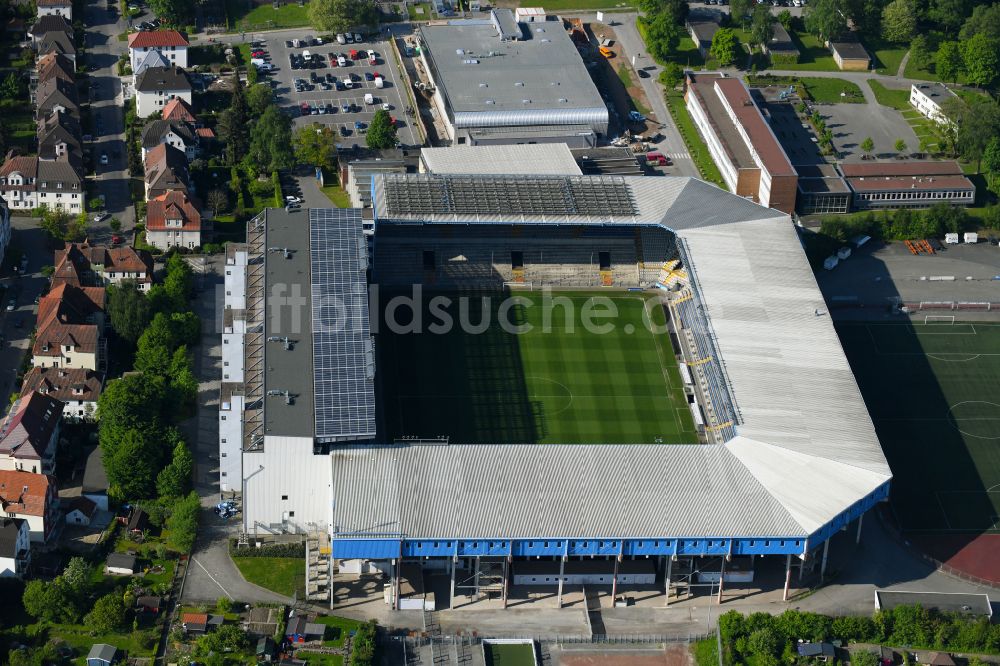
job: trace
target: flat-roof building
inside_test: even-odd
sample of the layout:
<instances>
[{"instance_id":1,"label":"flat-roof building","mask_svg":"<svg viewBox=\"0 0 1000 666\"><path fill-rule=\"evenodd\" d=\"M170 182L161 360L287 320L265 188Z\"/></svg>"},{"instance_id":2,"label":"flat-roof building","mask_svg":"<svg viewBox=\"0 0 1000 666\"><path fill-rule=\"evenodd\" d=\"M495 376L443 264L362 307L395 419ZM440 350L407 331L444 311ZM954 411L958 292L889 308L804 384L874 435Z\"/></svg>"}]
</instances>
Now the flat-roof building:
<instances>
[{"instance_id":1,"label":"flat-roof building","mask_svg":"<svg viewBox=\"0 0 1000 666\"><path fill-rule=\"evenodd\" d=\"M926 208L938 203L968 206L975 202L975 185L963 173L956 161L893 161L889 162L850 163L842 164L840 168L852 193L852 210L887 208Z\"/></svg>"},{"instance_id":2,"label":"flat-roof building","mask_svg":"<svg viewBox=\"0 0 1000 666\"><path fill-rule=\"evenodd\" d=\"M851 206L851 191L843 177L834 165L825 164L795 166L798 176L797 186L798 190L796 206L799 213L803 215L830 213L848 213Z\"/></svg>"},{"instance_id":3,"label":"flat-roof building","mask_svg":"<svg viewBox=\"0 0 1000 666\"><path fill-rule=\"evenodd\" d=\"M926 117L939 123L952 122L945 113L941 106L949 99L958 97L954 92L942 83L911 84L909 103L919 112Z\"/></svg>"},{"instance_id":4,"label":"flat-roof building","mask_svg":"<svg viewBox=\"0 0 1000 666\"><path fill-rule=\"evenodd\" d=\"M429 23L418 28L421 45L420 56L434 90L433 101L447 129L447 137L455 145L531 143L566 143L572 148L593 145L608 132L609 113L577 49L559 21L516 22L512 10L495 9L488 19L468 19Z\"/></svg>"},{"instance_id":5,"label":"flat-roof building","mask_svg":"<svg viewBox=\"0 0 1000 666\"><path fill-rule=\"evenodd\" d=\"M786 64L797 63L800 56L800 52L789 34L779 22L772 23L772 37L763 47L764 52L769 55L773 64Z\"/></svg>"},{"instance_id":6,"label":"flat-roof building","mask_svg":"<svg viewBox=\"0 0 1000 666\"><path fill-rule=\"evenodd\" d=\"M685 26L692 40L703 58L707 58L710 47L715 34L721 27L721 12L705 8L693 8L689 12L685 22Z\"/></svg>"},{"instance_id":7,"label":"flat-roof building","mask_svg":"<svg viewBox=\"0 0 1000 666\"><path fill-rule=\"evenodd\" d=\"M829 43L829 47L836 63L841 70L848 71L863 71L867 70L870 64L870 56L862 44L852 34L842 40Z\"/></svg>"},{"instance_id":8,"label":"flat-roof building","mask_svg":"<svg viewBox=\"0 0 1000 666\"><path fill-rule=\"evenodd\" d=\"M769 124L752 98L749 90L741 80L718 73L688 73L685 100L689 111L730 191L768 207L790 213L795 209L797 175Z\"/></svg>"}]
</instances>

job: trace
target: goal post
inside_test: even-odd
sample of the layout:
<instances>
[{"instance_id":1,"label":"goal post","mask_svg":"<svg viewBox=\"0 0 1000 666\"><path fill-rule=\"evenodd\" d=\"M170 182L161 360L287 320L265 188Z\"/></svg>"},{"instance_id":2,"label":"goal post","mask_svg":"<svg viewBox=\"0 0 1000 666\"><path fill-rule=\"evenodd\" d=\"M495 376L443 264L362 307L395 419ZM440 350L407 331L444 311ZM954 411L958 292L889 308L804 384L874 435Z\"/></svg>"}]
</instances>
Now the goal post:
<instances>
[{"instance_id":1,"label":"goal post","mask_svg":"<svg viewBox=\"0 0 1000 666\"><path fill-rule=\"evenodd\" d=\"M955 315L925 315L924 322L925 325L954 325L955 321Z\"/></svg>"}]
</instances>

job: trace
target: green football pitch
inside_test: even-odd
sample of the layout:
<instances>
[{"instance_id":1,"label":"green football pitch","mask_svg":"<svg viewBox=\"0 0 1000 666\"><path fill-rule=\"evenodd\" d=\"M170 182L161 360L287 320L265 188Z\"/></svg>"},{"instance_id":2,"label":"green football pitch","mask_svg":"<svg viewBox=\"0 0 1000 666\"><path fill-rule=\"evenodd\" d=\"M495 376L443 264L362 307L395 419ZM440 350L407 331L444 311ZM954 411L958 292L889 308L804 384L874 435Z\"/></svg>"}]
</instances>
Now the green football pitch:
<instances>
[{"instance_id":1,"label":"green football pitch","mask_svg":"<svg viewBox=\"0 0 1000 666\"><path fill-rule=\"evenodd\" d=\"M644 295L618 292L558 292L551 295L562 302L549 309L540 291L514 293L423 293L420 332L389 331L383 306L376 339L384 431L390 438L447 436L454 443L695 443L697 439L668 334L652 332L644 323ZM613 329L610 333L588 330L582 325L587 312L608 311L593 299L608 299L617 315L593 321ZM430 330L437 311L446 313L456 323L446 332ZM486 315L490 324L478 333L458 324L464 310L466 321L478 325ZM649 307L649 320L661 326L666 319L661 305ZM429 300L435 296L451 299L447 306L435 307ZM522 328L516 333L498 323L501 319ZM504 300L513 296L525 300L504 306ZM392 321L404 322L397 309Z\"/></svg>"},{"instance_id":2,"label":"green football pitch","mask_svg":"<svg viewBox=\"0 0 1000 666\"><path fill-rule=\"evenodd\" d=\"M1000 532L1000 334L1000 325L985 323L957 323L946 319L922 324L837 324L837 329L859 383L893 473L892 502L898 522L904 530L918 532Z\"/></svg>"}]
</instances>

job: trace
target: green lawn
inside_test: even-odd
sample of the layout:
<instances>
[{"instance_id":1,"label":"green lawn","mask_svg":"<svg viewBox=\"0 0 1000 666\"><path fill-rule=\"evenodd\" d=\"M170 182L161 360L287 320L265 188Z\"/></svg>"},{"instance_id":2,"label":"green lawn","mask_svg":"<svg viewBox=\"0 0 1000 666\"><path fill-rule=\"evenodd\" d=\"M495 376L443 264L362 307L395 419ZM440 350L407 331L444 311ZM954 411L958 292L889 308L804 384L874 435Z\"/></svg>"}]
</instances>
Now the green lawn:
<instances>
[{"instance_id":1,"label":"green lawn","mask_svg":"<svg viewBox=\"0 0 1000 666\"><path fill-rule=\"evenodd\" d=\"M138 632L131 631L131 625L127 631L103 634L94 632L90 627L82 625L44 624L49 640L61 640L73 648L74 656L72 663L76 666L86 666L86 657L92 645L96 643L105 643L114 645L118 648L127 652L130 657L135 658L154 657L156 636L154 631L150 629L143 629Z\"/></svg>"},{"instance_id":2,"label":"green lawn","mask_svg":"<svg viewBox=\"0 0 1000 666\"><path fill-rule=\"evenodd\" d=\"M915 60L911 57L907 62L906 66L904 69L904 75L906 78L922 80L935 81L939 80L936 74L930 69L923 69L917 66Z\"/></svg>"},{"instance_id":3,"label":"green lawn","mask_svg":"<svg viewBox=\"0 0 1000 666\"><path fill-rule=\"evenodd\" d=\"M432 19L432 7L430 3L426 2L420 2L422 3L406 4L408 15L411 21L422 21ZM417 7L423 10L422 12L418 12Z\"/></svg>"},{"instance_id":4,"label":"green lawn","mask_svg":"<svg viewBox=\"0 0 1000 666\"><path fill-rule=\"evenodd\" d=\"M899 66L908 50L908 46L887 43L873 42L869 40L864 44L868 50L874 57L874 64L877 72L883 74L894 76L898 73Z\"/></svg>"},{"instance_id":5,"label":"green lawn","mask_svg":"<svg viewBox=\"0 0 1000 666\"><path fill-rule=\"evenodd\" d=\"M996 446L1000 438L1000 325L987 323L953 324L946 319L938 323L894 324L837 324L837 329L861 389L894 476L892 491L893 510L901 527L908 532L997 532L1000 513L1000 449ZM926 314L952 316L954 312L932 311Z\"/></svg>"},{"instance_id":6,"label":"green lawn","mask_svg":"<svg viewBox=\"0 0 1000 666\"><path fill-rule=\"evenodd\" d=\"M618 77L627 92L633 87L638 89L639 87L634 81L630 64L622 63L618 66L617 73ZM642 100L630 94L629 101L632 108L645 116L649 115L651 110L643 104Z\"/></svg>"},{"instance_id":7,"label":"green lawn","mask_svg":"<svg viewBox=\"0 0 1000 666\"><path fill-rule=\"evenodd\" d=\"M323 647L338 648L343 646L348 635L352 632L356 631L363 623L352 619L335 616L319 616L316 620L317 623L326 625L327 629L324 635Z\"/></svg>"},{"instance_id":8,"label":"green lawn","mask_svg":"<svg viewBox=\"0 0 1000 666\"><path fill-rule=\"evenodd\" d=\"M328 654L301 650L296 652L295 657L304 660L311 666L343 666L344 662L344 655L334 654Z\"/></svg>"},{"instance_id":9,"label":"green lawn","mask_svg":"<svg viewBox=\"0 0 1000 666\"><path fill-rule=\"evenodd\" d=\"M613 0L545 0L542 4L543 8L549 12L578 10L587 11L599 10L603 9L610 10L616 9L621 10L629 9L633 6L631 2L625 2Z\"/></svg>"},{"instance_id":10,"label":"green lawn","mask_svg":"<svg viewBox=\"0 0 1000 666\"><path fill-rule=\"evenodd\" d=\"M691 650L696 666L718 666L719 662L718 655L718 646L717 639L714 637L699 640L691 644Z\"/></svg>"},{"instance_id":11,"label":"green lawn","mask_svg":"<svg viewBox=\"0 0 1000 666\"><path fill-rule=\"evenodd\" d=\"M809 33L792 31L792 38L800 52L799 62L795 64L782 64L773 66L773 69L782 70L823 71L838 71L838 68L828 48L825 47L820 39Z\"/></svg>"},{"instance_id":12,"label":"green lawn","mask_svg":"<svg viewBox=\"0 0 1000 666\"><path fill-rule=\"evenodd\" d=\"M458 294L441 294L451 300L444 308L457 324L442 332L429 327L439 319L435 309L421 313L425 333L394 332L388 320L381 323L377 343L384 380L383 390L388 438L449 436L454 443L689 443L696 439L674 356L667 334L654 334L643 323L645 296L616 292L558 292L554 305L540 292L524 290L514 294L526 300L501 307L508 295L501 292L476 293L460 304ZM600 332L585 327L583 318L589 310L618 313L600 323L611 325L611 330ZM458 324L460 317L470 323L489 322L481 333L465 333ZM649 303L653 320L663 322L662 306ZM527 326L518 334L498 324L501 318L515 326ZM393 321L402 324L398 312Z\"/></svg>"},{"instance_id":13,"label":"green lawn","mask_svg":"<svg viewBox=\"0 0 1000 666\"><path fill-rule=\"evenodd\" d=\"M817 103L864 103L863 93L857 85L844 79L815 77L800 77L798 81L804 85L809 94Z\"/></svg>"},{"instance_id":14,"label":"green lawn","mask_svg":"<svg viewBox=\"0 0 1000 666\"><path fill-rule=\"evenodd\" d=\"M320 189L327 197L336 208L347 208L351 207L350 199L347 193L335 182L331 184L326 185Z\"/></svg>"},{"instance_id":15,"label":"green lawn","mask_svg":"<svg viewBox=\"0 0 1000 666\"><path fill-rule=\"evenodd\" d=\"M305 561L299 558L239 557L232 557L233 560L246 580L250 582L283 595L292 596L297 590L300 598L304 590L305 576Z\"/></svg>"},{"instance_id":16,"label":"green lawn","mask_svg":"<svg viewBox=\"0 0 1000 666\"><path fill-rule=\"evenodd\" d=\"M308 4L300 5L296 2L290 2L283 4L277 9L270 3L255 6L251 8L252 4L249 0L226 0L226 10L230 27L234 30L254 30L288 28L304 27L310 24L307 13Z\"/></svg>"},{"instance_id":17,"label":"green lawn","mask_svg":"<svg viewBox=\"0 0 1000 666\"><path fill-rule=\"evenodd\" d=\"M909 88L901 89L889 89L875 79L869 79L868 83L871 87L879 104L901 111L909 111L914 109L909 103L909 98L910 92Z\"/></svg>"},{"instance_id":18,"label":"green lawn","mask_svg":"<svg viewBox=\"0 0 1000 666\"><path fill-rule=\"evenodd\" d=\"M667 105L673 119L686 144L688 151L699 170L703 179L716 184L723 189L727 189L722 177L710 154L707 146L699 134L686 108L683 97L683 93L676 91L669 91L664 95Z\"/></svg>"},{"instance_id":19,"label":"green lawn","mask_svg":"<svg viewBox=\"0 0 1000 666\"><path fill-rule=\"evenodd\" d=\"M533 643L525 644L509 644L487 643L484 646L485 662L486 666L535 666L535 652Z\"/></svg>"}]
</instances>

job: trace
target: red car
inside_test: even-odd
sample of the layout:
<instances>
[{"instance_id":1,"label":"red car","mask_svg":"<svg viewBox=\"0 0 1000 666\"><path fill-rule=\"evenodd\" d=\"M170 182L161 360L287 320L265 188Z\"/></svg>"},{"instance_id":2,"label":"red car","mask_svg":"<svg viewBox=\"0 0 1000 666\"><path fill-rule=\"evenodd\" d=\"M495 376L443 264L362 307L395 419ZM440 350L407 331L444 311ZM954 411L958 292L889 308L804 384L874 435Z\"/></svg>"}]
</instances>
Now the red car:
<instances>
[{"instance_id":1,"label":"red car","mask_svg":"<svg viewBox=\"0 0 1000 666\"><path fill-rule=\"evenodd\" d=\"M113 235L111 239L113 245L118 245L122 243L123 241L122 237L118 235Z\"/></svg>"}]
</instances>

